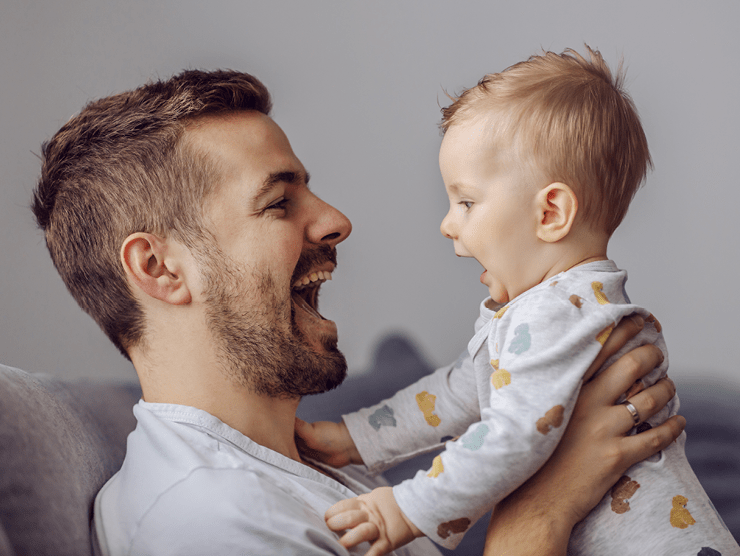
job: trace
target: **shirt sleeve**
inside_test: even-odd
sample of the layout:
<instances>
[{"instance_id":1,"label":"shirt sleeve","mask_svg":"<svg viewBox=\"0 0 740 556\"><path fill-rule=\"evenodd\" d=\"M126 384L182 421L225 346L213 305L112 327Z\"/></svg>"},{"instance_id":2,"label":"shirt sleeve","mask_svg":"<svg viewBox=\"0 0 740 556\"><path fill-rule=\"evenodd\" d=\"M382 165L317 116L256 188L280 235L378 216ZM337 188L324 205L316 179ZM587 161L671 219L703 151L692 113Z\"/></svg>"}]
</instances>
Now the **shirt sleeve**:
<instances>
[{"instance_id":1,"label":"shirt sleeve","mask_svg":"<svg viewBox=\"0 0 740 556\"><path fill-rule=\"evenodd\" d=\"M394 396L375 405L344 416L343 419L369 471L373 473L381 472L401 462L440 447L448 440L460 434L472 423L479 419L480 411L472 360L465 350L454 364L442 367L408 387L397 392Z\"/></svg>"},{"instance_id":2,"label":"shirt sleeve","mask_svg":"<svg viewBox=\"0 0 740 556\"><path fill-rule=\"evenodd\" d=\"M603 305L579 298L570 299L556 288L548 288L502 310L487 324L488 333L482 346L474 355L473 365L479 377L487 376L489 380L477 384L486 388L491 403L482 409L480 421L473 423L459 440L448 443L444 452L435 459L431 470L418 472L415 477L394 487L394 497L407 517L431 539L447 548L455 548L470 525L534 474L553 452L562 435L575 403L584 374L601 349L606 338L622 316L636 311L637 307L625 305Z\"/></svg>"}]
</instances>

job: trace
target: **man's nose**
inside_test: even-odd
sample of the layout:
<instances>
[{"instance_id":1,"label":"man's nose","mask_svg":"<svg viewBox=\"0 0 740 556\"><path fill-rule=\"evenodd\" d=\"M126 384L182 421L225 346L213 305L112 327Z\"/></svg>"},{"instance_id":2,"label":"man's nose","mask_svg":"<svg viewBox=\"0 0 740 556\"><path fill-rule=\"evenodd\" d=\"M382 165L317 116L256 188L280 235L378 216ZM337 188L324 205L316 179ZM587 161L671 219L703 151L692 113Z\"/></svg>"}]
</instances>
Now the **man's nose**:
<instances>
[{"instance_id":1,"label":"man's nose","mask_svg":"<svg viewBox=\"0 0 740 556\"><path fill-rule=\"evenodd\" d=\"M308 240L313 243L327 243L334 246L343 241L350 235L352 228L350 220L341 212L319 198L315 197L315 207L316 217L310 225L307 232Z\"/></svg>"}]
</instances>

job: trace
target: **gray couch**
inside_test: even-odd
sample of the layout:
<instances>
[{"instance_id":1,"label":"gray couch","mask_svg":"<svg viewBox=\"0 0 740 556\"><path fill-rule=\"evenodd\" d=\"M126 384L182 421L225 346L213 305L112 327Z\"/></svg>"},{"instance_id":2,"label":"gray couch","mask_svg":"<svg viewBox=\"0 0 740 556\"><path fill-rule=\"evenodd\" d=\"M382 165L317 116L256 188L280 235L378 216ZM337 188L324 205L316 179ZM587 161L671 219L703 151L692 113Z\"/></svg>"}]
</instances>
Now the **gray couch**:
<instances>
[{"instance_id":1,"label":"gray couch","mask_svg":"<svg viewBox=\"0 0 740 556\"><path fill-rule=\"evenodd\" d=\"M90 529L92 502L97 491L121 464L125 451L125 438L135 425L131 409L141 395L138 385L61 381L49 375L33 374L0 365L0 556L85 556L91 554ZM740 535L740 419L736 410L740 393L733 390L694 385L684 388L679 385L683 405L682 412L689 419L687 451L697 473L736 538ZM307 397L301 404L299 415L306 420L337 419L341 413L378 401L431 370L430 366L406 339L392 335L379 344L373 366L368 374L348 380L340 389L318 396ZM486 519L481 521L453 554L480 554ZM385 474L391 482L402 480L418 468L428 466L431 455L424 460L409 461Z\"/></svg>"}]
</instances>

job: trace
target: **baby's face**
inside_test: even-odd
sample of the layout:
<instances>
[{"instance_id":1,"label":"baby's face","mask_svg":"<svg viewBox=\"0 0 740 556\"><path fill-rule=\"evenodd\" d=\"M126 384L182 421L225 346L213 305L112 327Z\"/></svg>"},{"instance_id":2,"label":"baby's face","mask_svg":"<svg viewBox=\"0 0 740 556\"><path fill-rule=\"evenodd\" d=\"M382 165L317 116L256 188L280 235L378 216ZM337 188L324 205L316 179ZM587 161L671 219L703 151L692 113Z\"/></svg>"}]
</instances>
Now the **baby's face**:
<instances>
[{"instance_id":1,"label":"baby's face","mask_svg":"<svg viewBox=\"0 0 740 556\"><path fill-rule=\"evenodd\" d=\"M455 124L445 132L439 155L440 168L450 203L450 208L441 225L441 233L453 240L456 254L465 257L474 257L485 269L479 280L489 288L490 296L499 303L505 303L538 283L542 276L536 276L536 265L531 263L537 242L536 227L538 214L534 203L536 193L540 188L530 172L516 164L515 149L502 152L493 147L487 133L492 124L484 118Z\"/></svg>"}]
</instances>

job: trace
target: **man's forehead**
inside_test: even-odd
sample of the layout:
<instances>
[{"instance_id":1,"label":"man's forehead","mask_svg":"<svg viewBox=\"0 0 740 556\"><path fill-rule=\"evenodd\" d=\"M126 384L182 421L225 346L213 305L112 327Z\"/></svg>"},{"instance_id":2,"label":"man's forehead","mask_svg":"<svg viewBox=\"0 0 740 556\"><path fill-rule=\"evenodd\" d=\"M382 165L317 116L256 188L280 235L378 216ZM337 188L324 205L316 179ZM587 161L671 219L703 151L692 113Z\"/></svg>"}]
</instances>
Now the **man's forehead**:
<instances>
[{"instance_id":1,"label":"man's forehead","mask_svg":"<svg viewBox=\"0 0 740 556\"><path fill-rule=\"evenodd\" d=\"M281 172L292 172L305 174L305 170L293 151L287 138L280 127L268 116L256 111L242 111L206 116L189 123L185 129L185 139L191 147L205 154L219 166L224 178L247 178L262 181L270 175Z\"/></svg>"},{"instance_id":2,"label":"man's forehead","mask_svg":"<svg viewBox=\"0 0 740 556\"><path fill-rule=\"evenodd\" d=\"M185 137L188 142L199 147L211 149L234 144L241 139L243 141L251 139L252 143L256 144L264 140L269 133L278 127L269 116L253 110L247 110L204 115L190 120L185 123Z\"/></svg>"}]
</instances>

